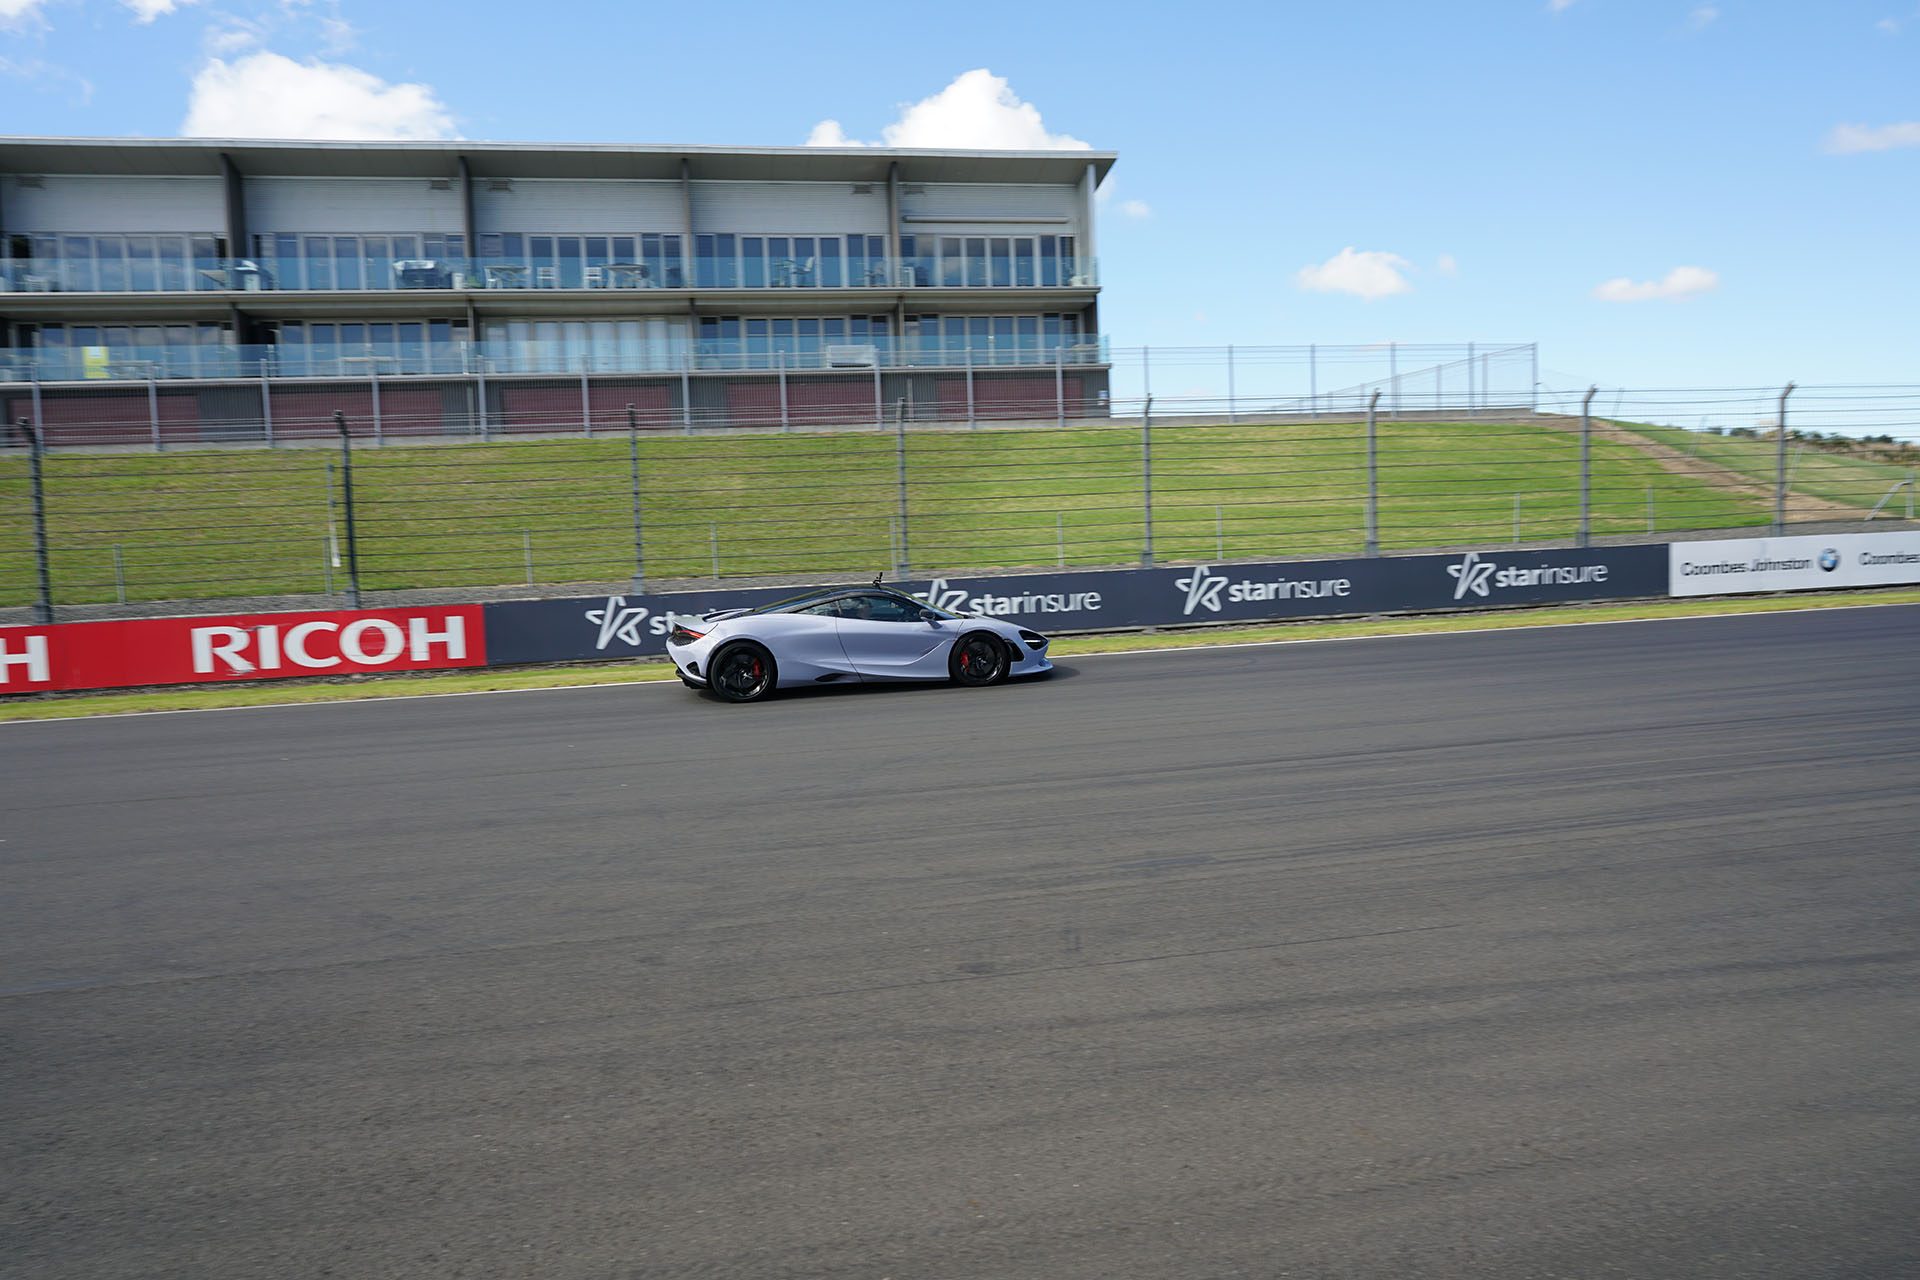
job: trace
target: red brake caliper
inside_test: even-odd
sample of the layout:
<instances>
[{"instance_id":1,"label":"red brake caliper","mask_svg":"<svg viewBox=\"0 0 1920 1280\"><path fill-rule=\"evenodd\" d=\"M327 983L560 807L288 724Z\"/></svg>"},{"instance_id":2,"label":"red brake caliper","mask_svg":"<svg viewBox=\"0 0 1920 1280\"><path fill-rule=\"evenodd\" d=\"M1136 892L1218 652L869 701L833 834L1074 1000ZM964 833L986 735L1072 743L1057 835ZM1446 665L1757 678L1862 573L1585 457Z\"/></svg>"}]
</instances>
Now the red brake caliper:
<instances>
[{"instance_id":1,"label":"red brake caliper","mask_svg":"<svg viewBox=\"0 0 1920 1280\"><path fill-rule=\"evenodd\" d=\"M960 664L964 672L970 670L970 651L962 651L960 655Z\"/></svg>"},{"instance_id":2,"label":"red brake caliper","mask_svg":"<svg viewBox=\"0 0 1920 1280\"><path fill-rule=\"evenodd\" d=\"M757 682L762 678L762 664L756 659L752 663L751 673L752 679Z\"/></svg>"}]
</instances>

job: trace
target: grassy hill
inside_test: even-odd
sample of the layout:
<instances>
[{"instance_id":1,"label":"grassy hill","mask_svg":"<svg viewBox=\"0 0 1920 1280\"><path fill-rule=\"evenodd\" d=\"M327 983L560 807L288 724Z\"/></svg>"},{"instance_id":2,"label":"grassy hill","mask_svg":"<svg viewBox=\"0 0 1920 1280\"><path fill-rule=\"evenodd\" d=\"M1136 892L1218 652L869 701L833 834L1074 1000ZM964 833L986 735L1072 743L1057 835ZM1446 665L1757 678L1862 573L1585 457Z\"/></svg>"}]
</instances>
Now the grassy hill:
<instances>
[{"instance_id":1,"label":"grassy hill","mask_svg":"<svg viewBox=\"0 0 1920 1280\"><path fill-rule=\"evenodd\" d=\"M46 461L56 602L89 603L116 599L115 548L128 599L152 600L317 592L327 584L331 532L344 538L336 450L301 450L50 456ZM354 470L363 585L370 590L619 580L632 575L634 542L627 442L619 438L355 449ZM861 575L893 564L900 533L900 444L892 433L645 437L641 442L640 478L647 576L661 580L723 575ZM1137 426L1086 429L916 432L904 439L908 558L915 571L1138 562L1145 539L1142 438ZM1152 441L1153 536L1160 561L1358 553L1363 541L1367 451L1361 424L1155 428ZM1385 550L1510 541L1524 539L1570 537L1578 518L1578 439L1550 424L1382 423L1379 430L1380 543ZM1753 526L1769 518L1765 500L1750 491L1675 471L1633 444L1597 440L1592 463L1595 533ZM0 457L0 605L28 603L34 582L24 455L12 449Z\"/></svg>"}]
</instances>

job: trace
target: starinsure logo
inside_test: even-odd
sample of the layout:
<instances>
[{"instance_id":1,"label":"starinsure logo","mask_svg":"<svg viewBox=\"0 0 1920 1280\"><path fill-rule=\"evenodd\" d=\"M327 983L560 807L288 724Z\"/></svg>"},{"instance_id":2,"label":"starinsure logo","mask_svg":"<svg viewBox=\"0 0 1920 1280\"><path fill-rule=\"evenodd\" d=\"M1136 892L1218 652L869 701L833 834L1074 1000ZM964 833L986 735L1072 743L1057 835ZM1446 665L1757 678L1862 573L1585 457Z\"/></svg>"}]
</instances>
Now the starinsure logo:
<instances>
[{"instance_id":1,"label":"starinsure logo","mask_svg":"<svg viewBox=\"0 0 1920 1280\"><path fill-rule=\"evenodd\" d=\"M1261 602L1279 600L1343 598L1352 594L1352 580L1347 578L1293 579L1283 577L1267 580L1234 577L1213 572L1208 565L1197 565L1187 576L1175 579L1175 587L1184 593L1182 615L1191 616L1199 607L1215 613L1221 612L1226 603Z\"/></svg>"},{"instance_id":2,"label":"starinsure logo","mask_svg":"<svg viewBox=\"0 0 1920 1280\"><path fill-rule=\"evenodd\" d=\"M1104 594L1097 591L1065 592L1033 592L1005 595L989 592L973 594L962 588L950 587L946 579L935 579L921 597L937 608L949 611L995 617L1100 611Z\"/></svg>"},{"instance_id":3,"label":"starinsure logo","mask_svg":"<svg viewBox=\"0 0 1920 1280\"><path fill-rule=\"evenodd\" d=\"M1549 585L1572 585L1607 582L1609 566L1598 563L1579 565L1501 566L1495 561L1482 558L1479 552L1469 552L1458 562L1447 566L1447 573L1455 579L1454 600L1462 599L1470 594L1480 597L1490 597L1494 590Z\"/></svg>"},{"instance_id":4,"label":"starinsure logo","mask_svg":"<svg viewBox=\"0 0 1920 1280\"><path fill-rule=\"evenodd\" d=\"M623 596L610 596L602 608L584 611L586 620L597 625L598 631L595 647L603 651L616 638L629 645L638 645L642 643L640 628L651 612L646 606L627 604Z\"/></svg>"}]
</instances>

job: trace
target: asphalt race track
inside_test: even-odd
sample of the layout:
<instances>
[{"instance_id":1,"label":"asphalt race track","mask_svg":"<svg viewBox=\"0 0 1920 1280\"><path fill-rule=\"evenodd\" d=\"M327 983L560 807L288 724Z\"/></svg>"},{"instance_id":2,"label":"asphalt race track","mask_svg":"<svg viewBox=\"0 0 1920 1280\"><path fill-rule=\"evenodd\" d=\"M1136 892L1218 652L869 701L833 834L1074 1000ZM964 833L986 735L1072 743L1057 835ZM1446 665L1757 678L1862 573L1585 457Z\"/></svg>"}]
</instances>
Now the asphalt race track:
<instances>
[{"instance_id":1,"label":"asphalt race track","mask_svg":"<svg viewBox=\"0 0 1920 1280\"><path fill-rule=\"evenodd\" d=\"M1911 1277L1920 1273L1920 606L1073 660L1050 682L988 690L840 690L732 708L672 686L0 726L0 957L0 1275L44 1277L1229 1277Z\"/></svg>"}]
</instances>

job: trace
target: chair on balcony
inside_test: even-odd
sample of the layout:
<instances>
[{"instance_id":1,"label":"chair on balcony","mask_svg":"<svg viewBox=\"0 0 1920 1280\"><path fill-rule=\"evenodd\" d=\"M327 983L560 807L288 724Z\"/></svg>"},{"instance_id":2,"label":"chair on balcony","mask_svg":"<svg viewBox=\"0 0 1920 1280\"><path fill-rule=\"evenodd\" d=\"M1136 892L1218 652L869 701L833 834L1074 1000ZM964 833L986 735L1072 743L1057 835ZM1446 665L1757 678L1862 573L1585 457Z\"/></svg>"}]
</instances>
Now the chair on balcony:
<instances>
[{"instance_id":1,"label":"chair on balcony","mask_svg":"<svg viewBox=\"0 0 1920 1280\"><path fill-rule=\"evenodd\" d=\"M588 266L583 269L583 286L592 289L597 289L605 287L605 279L606 273L601 266Z\"/></svg>"},{"instance_id":2,"label":"chair on balcony","mask_svg":"<svg viewBox=\"0 0 1920 1280\"><path fill-rule=\"evenodd\" d=\"M535 284L537 288L556 288L558 284L558 268L553 266L542 266L536 269Z\"/></svg>"}]
</instances>

